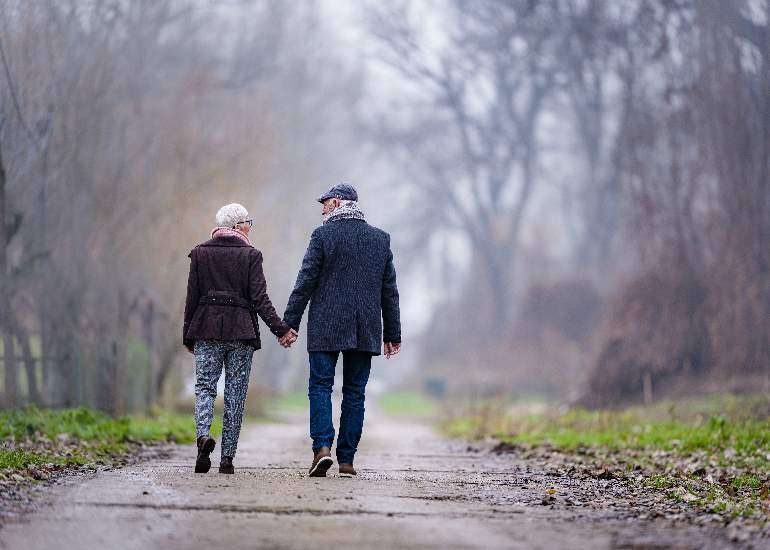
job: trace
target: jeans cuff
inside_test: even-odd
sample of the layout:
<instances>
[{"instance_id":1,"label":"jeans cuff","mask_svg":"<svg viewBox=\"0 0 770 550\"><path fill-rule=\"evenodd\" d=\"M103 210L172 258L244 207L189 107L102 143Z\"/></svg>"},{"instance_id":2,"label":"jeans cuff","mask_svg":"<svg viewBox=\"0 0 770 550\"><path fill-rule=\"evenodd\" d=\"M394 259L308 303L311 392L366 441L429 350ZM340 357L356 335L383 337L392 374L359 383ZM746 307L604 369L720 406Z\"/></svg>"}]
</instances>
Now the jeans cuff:
<instances>
[{"instance_id":1,"label":"jeans cuff","mask_svg":"<svg viewBox=\"0 0 770 550\"><path fill-rule=\"evenodd\" d=\"M319 441L314 441L312 445L312 449L314 452L318 450L322 447L327 447L331 448L332 444L332 441L328 441L318 440Z\"/></svg>"}]
</instances>

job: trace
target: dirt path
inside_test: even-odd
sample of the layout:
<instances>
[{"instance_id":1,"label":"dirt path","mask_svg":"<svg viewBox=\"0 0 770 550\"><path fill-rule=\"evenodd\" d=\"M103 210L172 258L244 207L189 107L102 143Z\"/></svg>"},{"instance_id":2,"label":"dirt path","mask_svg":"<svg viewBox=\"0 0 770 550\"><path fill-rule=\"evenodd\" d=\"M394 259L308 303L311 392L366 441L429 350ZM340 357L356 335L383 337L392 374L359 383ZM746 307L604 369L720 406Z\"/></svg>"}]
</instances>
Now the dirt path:
<instances>
[{"instance_id":1,"label":"dirt path","mask_svg":"<svg viewBox=\"0 0 770 550\"><path fill-rule=\"evenodd\" d=\"M510 548L720 548L731 546L722 528L677 526L669 520L633 520L624 511L630 504L620 496L612 504L594 508L580 501L568 506L560 499L571 490L569 479L555 479L534 465L505 456L470 451L461 443L444 441L424 425L369 415L357 464L361 474L356 478L339 478L334 467L327 479L312 479L305 476L309 455L305 419L302 415L282 423L249 425L242 436L234 476L219 475L214 467L208 475L193 474L194 446L177 446L168 458L95 474L87 479L72 479L49 488L38 510L23 521L7 524L0 532L0 549L93 549L272 548ZM547 487L555 487L560 498L554 506L541 504Z\"/></svg>"}]
</instances>

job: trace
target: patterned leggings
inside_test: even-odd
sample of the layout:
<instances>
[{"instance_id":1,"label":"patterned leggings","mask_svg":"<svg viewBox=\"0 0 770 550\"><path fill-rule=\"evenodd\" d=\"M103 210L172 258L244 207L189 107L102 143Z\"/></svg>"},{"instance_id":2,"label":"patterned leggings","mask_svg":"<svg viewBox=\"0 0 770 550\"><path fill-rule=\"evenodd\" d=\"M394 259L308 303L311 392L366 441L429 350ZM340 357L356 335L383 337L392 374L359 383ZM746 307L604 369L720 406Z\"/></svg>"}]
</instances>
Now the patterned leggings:
<instances>
[{"instance_id":1,"label":"patterned leggings","mask_svg":"<svg viewBox=\"0 0 770 550\"><path fill-rule=\"evenodd\" d=\"M195 393L196 397L195 412L197 437L208 436L213 417L214 403L216 397L217 385L224 364L225 374L223 426L221 449L221 456L235 457L247 392L254 347L241 341L202 340L196 342L194 348L196 367Z\"/></svg>"}]
</instances>

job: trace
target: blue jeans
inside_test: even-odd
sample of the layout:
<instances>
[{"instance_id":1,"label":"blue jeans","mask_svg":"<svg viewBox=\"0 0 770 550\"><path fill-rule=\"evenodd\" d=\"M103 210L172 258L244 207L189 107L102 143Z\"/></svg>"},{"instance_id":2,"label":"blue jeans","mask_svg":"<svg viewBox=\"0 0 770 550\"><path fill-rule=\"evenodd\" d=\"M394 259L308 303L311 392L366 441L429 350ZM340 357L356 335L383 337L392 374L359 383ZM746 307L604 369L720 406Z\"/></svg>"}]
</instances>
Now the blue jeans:
<instances>
[{"instance_id":1,"label":"blue jeans","mask_svg":"<svg viewBox=\"0 0 770 550\"><path fill-rule=\"evenodd\" d=\"M365 387L369 378L372 354L365 352L350 350L343 352L343 378L341 414L336 452L338 463L352 463L362 432L364 413ZM313 442L312 447L314 451L324 446L331 447L335 436L332 415L331 395L334 382L335 369L340 352L309 352L310 373L308 394L310 403L310 436Z\"/></svg>"}]
</instances>

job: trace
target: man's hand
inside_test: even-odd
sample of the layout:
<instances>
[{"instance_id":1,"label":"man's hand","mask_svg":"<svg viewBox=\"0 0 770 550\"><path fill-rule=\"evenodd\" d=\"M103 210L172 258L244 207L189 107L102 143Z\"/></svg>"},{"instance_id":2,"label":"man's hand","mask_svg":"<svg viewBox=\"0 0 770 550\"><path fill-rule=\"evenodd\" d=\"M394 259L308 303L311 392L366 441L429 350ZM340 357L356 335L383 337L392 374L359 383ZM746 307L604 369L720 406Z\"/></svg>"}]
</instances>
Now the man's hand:
<instances>
[{"instance_id":1,"label":"man's hand","mask_svg":"<svg viewBox=\"0 0 770 550\"><path fill-rule=\"evenodd\" d=\"M384 350L386 358L388 359L396 355L400 352L401 348L401 343L385 342L384 345Z\"/></svg>"},{"instance_id":2,"label":"man's hand","mask_svg":"<svg viewBox=\"0 0 770 550\"><path fill-rule=\"evenodd\" d=\"M298 338L298 333L294 329L290 329L286 334L278 339L280 345L285 348L289 348Z\"/></svg>"}]
</instances>

